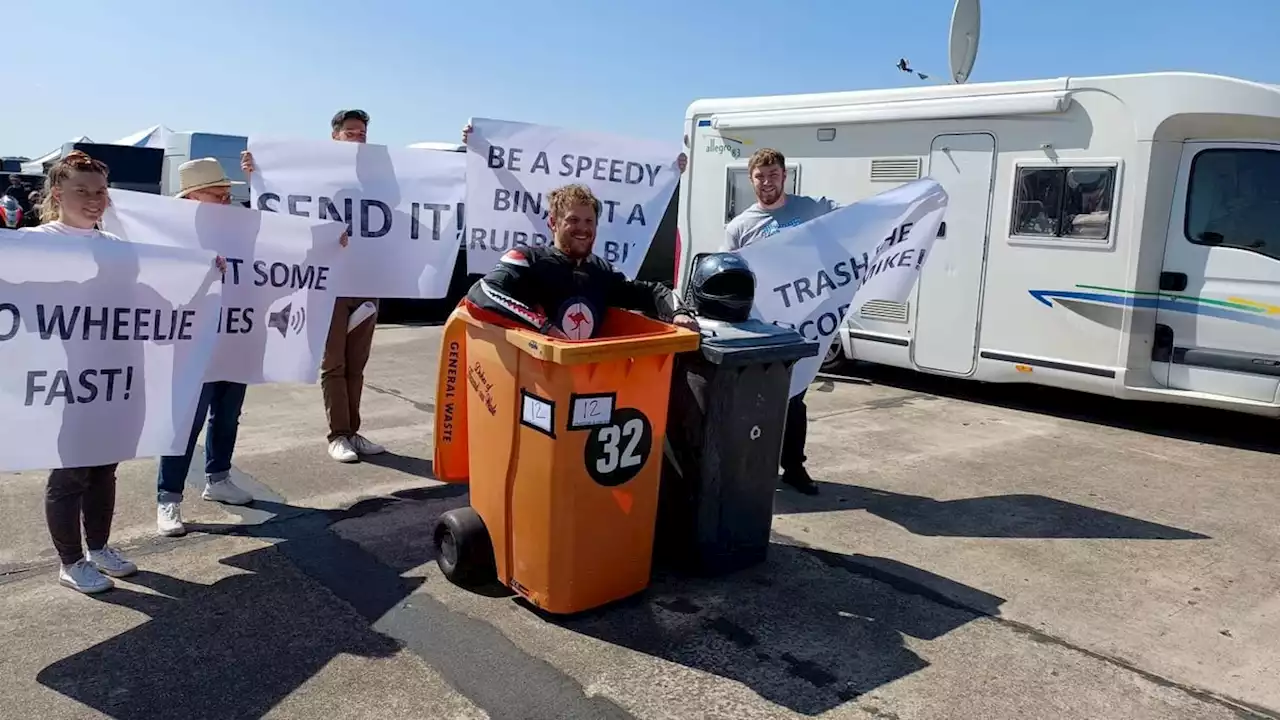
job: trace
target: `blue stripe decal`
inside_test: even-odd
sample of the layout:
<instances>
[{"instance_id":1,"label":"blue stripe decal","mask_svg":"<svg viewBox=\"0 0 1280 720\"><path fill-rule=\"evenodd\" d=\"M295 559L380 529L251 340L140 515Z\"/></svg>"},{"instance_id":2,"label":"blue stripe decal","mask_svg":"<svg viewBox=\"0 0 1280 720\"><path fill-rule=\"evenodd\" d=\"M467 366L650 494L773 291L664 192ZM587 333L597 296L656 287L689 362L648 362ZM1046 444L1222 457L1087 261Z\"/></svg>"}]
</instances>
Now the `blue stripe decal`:
<instances>
[{"instance_id":1,"label":"blue stripe decal","mask_svg":"<svg viewBox=\"0 0 1280 720\"><path fill-rule=\"evenodd\" d=\"M1079 300L1121 306L1136 309L1153 309L1214 317L1280 330L1280 317L1266 316L1242 312L1222 307L1166 298L1120 296L1086 292L1042 290L1029 290L1030 294L1038 301L1052 308L1052 299Z\"/></svg>"}]
</instances>

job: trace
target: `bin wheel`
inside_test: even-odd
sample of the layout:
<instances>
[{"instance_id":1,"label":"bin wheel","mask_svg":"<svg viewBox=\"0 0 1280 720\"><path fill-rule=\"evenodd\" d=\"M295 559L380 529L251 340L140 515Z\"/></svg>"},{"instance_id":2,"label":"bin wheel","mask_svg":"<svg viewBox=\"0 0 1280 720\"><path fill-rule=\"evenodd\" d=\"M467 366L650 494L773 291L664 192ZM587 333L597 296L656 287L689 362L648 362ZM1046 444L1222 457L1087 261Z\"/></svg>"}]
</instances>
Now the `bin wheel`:
<instances>
[{"instance_id":1,"label":"bin wheel","mask_svg":"<svg viewBox=\"0 0 1280 720\"><path fill-rule=\"evenodd\" d=\"M438 566L448 581L465 588L476 588L496 581L496 569L492 544L484 522L473 507L464 507L447 511L440 516L433 534Z\"/></svg>"}]
</instances>

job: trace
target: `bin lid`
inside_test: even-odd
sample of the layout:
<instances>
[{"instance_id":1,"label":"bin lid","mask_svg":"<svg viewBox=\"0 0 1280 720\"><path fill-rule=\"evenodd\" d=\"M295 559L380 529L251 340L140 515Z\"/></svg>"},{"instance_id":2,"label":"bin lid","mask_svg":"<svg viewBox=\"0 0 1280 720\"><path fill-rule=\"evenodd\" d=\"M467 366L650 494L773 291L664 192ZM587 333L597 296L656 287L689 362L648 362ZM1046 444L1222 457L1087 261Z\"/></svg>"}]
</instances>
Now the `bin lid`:
<instances>
[{"instance_id":1,"label":"bin lid","mask_svg":"<svg viewBox=\"0 0 1280 720\"><path fill-rule=\"evenodd\" d=\"M749 364L794 361L818 355L818 343L806 340L797 330L754 319L739 323L729 323L699 318L702 338L701 351L706 359L717 364Z\"/></svg>"}]
</instances>

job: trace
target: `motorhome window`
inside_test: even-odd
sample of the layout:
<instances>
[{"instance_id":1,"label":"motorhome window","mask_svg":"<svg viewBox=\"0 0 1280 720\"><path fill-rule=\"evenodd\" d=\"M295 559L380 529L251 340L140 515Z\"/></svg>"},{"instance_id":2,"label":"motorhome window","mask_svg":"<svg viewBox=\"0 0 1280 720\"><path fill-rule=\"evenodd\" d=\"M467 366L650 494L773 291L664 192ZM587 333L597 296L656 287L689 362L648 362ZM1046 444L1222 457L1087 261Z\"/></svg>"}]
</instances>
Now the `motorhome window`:
<instances>
[{"instance_id":1,"label":"motorhome window","mask_svg":"<svg viewBox=\"0 0 1280 720\"><path fill-rule=\"evenodd\" d=\"M1199 244L1242 248L1280 259L1280 152L1260 149L1224 149L1204 150L1195 156L1191 168L1188 189L1184 231L1189 241Z\"/></svg>"},{"instance_id":2,"label":"motorhome window","mask_svg":"<svg viewBox=\"0 0 1280 720\"><path fill-rule=\"evenodd\" d=\"M1017 170L1012 234L1022 236L1057 237L1102 240L1108 239L1114 195L1116 168L1094 166L1060 167L1022 167Z\"/></svg>"},{"instance_id":3,"label":"motorhome window","mask_svg":"<svg viewBox=\"0 0 1280 720\"><path fill-rule=\"evenodd\" d=\"M743 212L755 202L755 194L746 167L728 168L726 205L724 221L726 224ZM797 190L797 181L799 173L799 167L789 164L787 168L787 179L785 191L789 194L795 194Z\"/></svg>"}]
</instances>

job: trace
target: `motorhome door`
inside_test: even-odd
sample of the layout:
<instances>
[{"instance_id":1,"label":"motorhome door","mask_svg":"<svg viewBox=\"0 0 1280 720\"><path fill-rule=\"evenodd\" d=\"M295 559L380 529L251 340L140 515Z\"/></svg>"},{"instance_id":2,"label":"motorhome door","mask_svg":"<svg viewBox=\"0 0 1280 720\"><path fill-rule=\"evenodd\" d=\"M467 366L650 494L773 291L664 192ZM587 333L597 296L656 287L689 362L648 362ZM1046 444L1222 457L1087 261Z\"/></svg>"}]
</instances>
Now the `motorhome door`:
<instances>
[{"instance_id":1,"label":"motorhome door","mask_svg":"<svg viewBox=\"0 0 1280 720\"><path fill-rule=\"evenodd\" d=\"M1156 377L1171 388L1268 403L1276 402L1280 381L1280 144L1203 142L1185 144L1173 206L1160 283L1153 368Z\"/></svg>"},{"instance_id":2,"label":"motorhome door","mask_svg":"<svg viewBox=\"0 0 1280 720\"><path fill-rule=\"evenodd\" d=\"M941 184L948 194L944 236L936 241L921 270L911 359L918 368L960 375L972 374L976 362L982 292L987 247L995 152L995 137L986 133L941 135L933 141L928 175Z\"/></svg>"}]
</instances>

